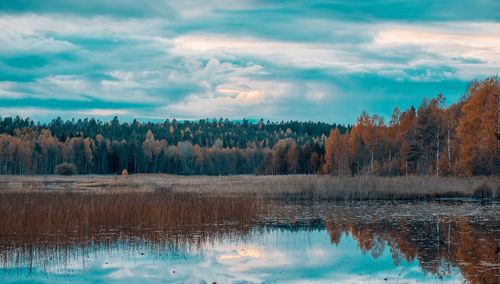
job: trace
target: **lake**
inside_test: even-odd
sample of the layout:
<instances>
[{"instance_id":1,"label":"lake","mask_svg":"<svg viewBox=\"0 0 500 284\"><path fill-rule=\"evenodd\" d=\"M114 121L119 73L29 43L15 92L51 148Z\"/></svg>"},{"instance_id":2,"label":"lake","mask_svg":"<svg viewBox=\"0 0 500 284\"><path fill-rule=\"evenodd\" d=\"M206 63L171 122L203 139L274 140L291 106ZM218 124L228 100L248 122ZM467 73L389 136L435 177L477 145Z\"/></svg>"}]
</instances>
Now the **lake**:
<instances>
[{"instance_id":1,"label":"lake","mask_svg":"<svg viewBox=\"0 0 500 284\"><path fill-rule=\"evenodd\" d=\"M89 201L77 207L80 195L66 195L67 205L56 205L59 197L11 195L5 198L16 198L22 212L10 217L3 217L0 238L1 255L0 264L0 278L2 283L69 283L154 283L167 282L190 283L266 283L270 282L303 283L403 283L427 282L434 283L498 283L500 278L500 205L498 201L449 200L412 202L366 201L336 202L316 200L269 200L256 197L221 197L153 195L142 204L131 206L130 200L140 200L138 196L84 197Z\"/></svg>"}]
</instances>

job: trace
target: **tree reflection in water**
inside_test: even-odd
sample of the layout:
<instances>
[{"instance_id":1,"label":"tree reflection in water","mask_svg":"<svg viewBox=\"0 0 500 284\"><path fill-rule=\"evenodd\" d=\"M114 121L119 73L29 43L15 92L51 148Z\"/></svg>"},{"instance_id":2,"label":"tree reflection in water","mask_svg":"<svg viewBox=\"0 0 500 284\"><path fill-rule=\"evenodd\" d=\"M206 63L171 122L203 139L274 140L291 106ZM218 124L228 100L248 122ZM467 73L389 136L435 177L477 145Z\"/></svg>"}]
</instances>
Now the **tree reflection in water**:
<instances>
[{"instance_id":1,"label":"tree reflection in water","mask_svg":"<svg viewBox=\"0 0 500 284\"><path fill-rule=\"evenodd\" d=\"M257 237L264 230L302 231L307 230L325 230L329 234L332 245L339 245L343 236L351 235L361 250L377 259L389 247L393 261L396 266L404 260L410 262L417 260L423 271L435 275L440 278L450 276L454 268L458 268L465 279L473 283L497 283L499 278L500 207L498 203L484 203L468 201L428 202L351 202L347 203L305 200L283 200L248 194L230 195L185 193L139 192L128 191L119 193L25 193L1 192L0 205L0 243L1 263L5 271L17 267L40 267L47 270L56 263L63 267L70 261L77 261L92 253L122 249L145 251L167 258L187 253L197 254L222 239L244 240Z\"/></svg>"},{"instance_id":2,"label":"tree reflection in water","mask_svg":"<svg viewBox=\"0 0 500 284\"><path fill-rule=\"evenodd\" d=\"M369 251L375 259L383 252L385 243L389 246L395 264L398 265L404 258L408 263L417 260L425 273L432 273L440 278L451 275L452 267L458 267L465 279L473 283L498 283L500 275L500 256L498 252L500 233L500 226L498 205L488 205L482 206L476 203L447 204L433 203L422 203L411 205L399 205L402 214L383 217L361 218L347 217L351 220L334 218L326 222L326 229L330 236L332 243L338 244L340 237L343 233L351 233L362 250ZM470 211L483 207L479 212ZM440 208L438 212L433 210Z\"/></svg>"}]
</instances>

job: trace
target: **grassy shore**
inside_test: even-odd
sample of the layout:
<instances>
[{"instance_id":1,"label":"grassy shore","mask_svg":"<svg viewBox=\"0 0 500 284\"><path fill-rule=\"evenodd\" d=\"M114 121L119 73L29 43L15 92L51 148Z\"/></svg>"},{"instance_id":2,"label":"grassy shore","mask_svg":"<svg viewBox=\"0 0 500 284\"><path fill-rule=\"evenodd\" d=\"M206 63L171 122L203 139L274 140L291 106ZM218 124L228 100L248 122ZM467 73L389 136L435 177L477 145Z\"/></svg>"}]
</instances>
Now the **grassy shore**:
<instances>
[{"instance_id":1,"label":"grassy shore","mask_svg":"<svg viewBox=\"0 0 500 284\"><path fill-rule=\"evenodd\" d=\"M254 194L275 199L320 199L343 200L367 200L371 199L394 200L426 199L441 198L477 198L500 199L500 176L463 178L459 177L411 176L407 177L382 177L368 176L346 177L304 175L272 176L180 176L160 174L148 175L115 176L92 175L78 176L0 176L0 192L21 191L65 191L101 193L127 191L155 191L179 193L186 192L221 195Z\"/></svg>"}]
</instances>

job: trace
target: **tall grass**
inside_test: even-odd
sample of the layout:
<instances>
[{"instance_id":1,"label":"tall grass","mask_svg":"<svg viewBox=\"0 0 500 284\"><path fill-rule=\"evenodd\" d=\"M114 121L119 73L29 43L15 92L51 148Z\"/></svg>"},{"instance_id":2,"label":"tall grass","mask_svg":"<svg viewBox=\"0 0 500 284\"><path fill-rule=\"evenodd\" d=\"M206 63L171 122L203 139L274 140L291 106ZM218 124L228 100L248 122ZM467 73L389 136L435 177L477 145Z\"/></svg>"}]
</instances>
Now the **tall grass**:
<instances>
[{"instance_id":1,"label":"tall grass","mask_svg":"<svg viewBox=\"0 0 500 284\"><path fill-rule=\"evenodd\" d=\"M236 221L250 223L253 217L261 207L256 205L257 199L242 199L200 194L149 192L104 193L106 194L62 192L6 192L0 194L0 232L7 234L12 232L35 235L42 233L87 233L109 231L113 229L118 225L122 228L129 229L153 228L167 230L180 226L187 226L196 227L222 223L229 226Z\"/></svg>"},{"instance_id":2,"label":"tall grass","mask_svg":"<svg viewBox=\"0 0 500 284\"><path fill-rule=\"evenodd\" d=\"M25 265L32 265L32 261L40 251L63 250L70 251L74 249L80 250L85 247L106 246L120 242L137 243L147 243L154 246L166 246L166 253L173 247L197 247L226 235L244 236L249 232L256 217L265 208L254 198L241 199L218 196L211 196L203 194L149 192L96 193L66 192L0 192L0 254L5 263L16 259ZM47 261L47 257L41 259Z\"/></svg>"},{"instance_id":3,"label":"tall grass","mask_svg":"<svg viewBox=\"0 0 500 284\"><path fill-rule=\"evenodd\" d=\"M250 184L246 176L225 180L227 188L214 190L191 181L190 191L175 189L159 183L155 190L146 189L88 190L0 190L0 264L4 267L51 267L58 263L62 266L71 258L79 259L88 254L109 250L121 245L127 250L144 250L162 255L183 252L191 247L194 252L223 238L249 238L265 229L294 230L326 229L333 245L338 245L343 235L350 234L362 250L378 257L387 243L395 260L405 258L409 261L416 259L428 273L442 273L439 266L443 260L460 267L464 276L473 283L489 282L499 273L496 264L500 230L498 201L482 202L443 201L421 202L365 201L332 202L312 200L307 198L288 198L290 194L304 194L299 191L294 193L291 188L276 190L275 185L287 186L278 177L265 179L269 188L261 188L257 192L253 185L242 189L239 183ZM313 193L320 196L321 191ZM305 180L304 185L312 182Z\"/></svg>"},{"instance_id":4,"label":"tall grass","mask_svg":"<svg viewBox=\"0 0 500 284\"><path fill-rule=\"evenodd\" d=\"M305 175L271 176L226 176L222 177L202 176L146 175L131 175L129 176L77 176L73 177L53 176L0 176L0 190L8 191L55 190L82 192L87 192L142 191L187 192L211 193L230 195L245 193L255 194L276 199L317 199L340 200L401 200L447 198L473 198L500 199L500 176L462 178L458 177L413 176L405 177L383 177L367 176L345 177Z\"/></svg>"}]
</instances>

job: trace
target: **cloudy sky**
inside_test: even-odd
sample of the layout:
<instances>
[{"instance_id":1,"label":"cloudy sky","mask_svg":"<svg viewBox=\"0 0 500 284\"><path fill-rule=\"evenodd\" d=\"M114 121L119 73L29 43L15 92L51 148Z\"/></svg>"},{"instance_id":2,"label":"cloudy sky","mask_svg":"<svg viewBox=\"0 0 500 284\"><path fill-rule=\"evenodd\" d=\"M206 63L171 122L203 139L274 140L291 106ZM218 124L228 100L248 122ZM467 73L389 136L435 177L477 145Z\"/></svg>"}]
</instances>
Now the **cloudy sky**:
<instances>
[{"instance_id":1,"label":"cloudy sky","mask_svg":"<svg viewBox=\"0 0 500 284\"><path fill-rule=\"evenodd\" d=\"M383 115L387 119L395 105L401 108L419 104L423 96L431 97L442 93L450 104L458 100L470 80L498 74L500 69L500 0L461 1L365 1L226 1L96 0L78 1L56 0L13 0L0 2L0 116L18 115L44 121L60 116L66 119L94 116L105 120L117 114L123 121L137 118L144 120L219 118L241 119L300 120L353 123L362 110Z\"/></svg>"}]
</instances>

